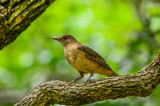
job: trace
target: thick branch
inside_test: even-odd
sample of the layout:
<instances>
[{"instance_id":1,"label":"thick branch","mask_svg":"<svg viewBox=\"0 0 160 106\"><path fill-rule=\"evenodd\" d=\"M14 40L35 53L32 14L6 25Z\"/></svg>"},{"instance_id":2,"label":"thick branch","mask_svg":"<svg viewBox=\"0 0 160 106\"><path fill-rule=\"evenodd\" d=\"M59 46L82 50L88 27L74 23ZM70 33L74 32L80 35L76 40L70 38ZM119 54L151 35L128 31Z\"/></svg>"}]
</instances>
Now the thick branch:
<instances>
[{"instance_id":1,"label":"thick branch","mask_svg":"<svg viewBox=\"0 0 160 106\"><path fill-rule=\"evenodd\" d=\"M156 57L151 64L141 70L141 71L134 75L125 75L118 77L112 77L96 80L90 80L90 82L86 85L83 84L85 83L77 84L69 87L67 82L57 81L46 82L41 84L33 89L30 93L23 98L19 103L15 104L15 106L20 106L29 105L33 106L34 105L38 106L39 105L45 105L54 104L75 105L80 105L87 104L102 100L109 99L124 98L130 96L138 96L145 97L151 94L155 88L160 82L160 50Z\"/></svg>"},{"instance_id":2,"label":"thick branch","mask_svg":"<svg viewBox=\"0 0 160 106\"><path fill-rule=\"evenodd\" d=\"M1 0L0 3L0 50L7 45L15 40L18 35L29 26L31 22L37 18L54 0Z\"/></svg>"}]
</instances>

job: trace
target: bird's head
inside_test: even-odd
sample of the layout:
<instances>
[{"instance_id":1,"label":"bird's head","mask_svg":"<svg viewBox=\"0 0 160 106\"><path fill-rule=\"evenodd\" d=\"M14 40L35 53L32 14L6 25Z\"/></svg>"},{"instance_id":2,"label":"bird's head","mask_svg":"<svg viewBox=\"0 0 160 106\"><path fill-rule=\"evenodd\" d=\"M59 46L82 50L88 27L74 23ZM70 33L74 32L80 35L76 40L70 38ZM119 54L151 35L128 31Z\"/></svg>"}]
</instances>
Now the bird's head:
<instances>
[{"instance_id":1,"label":"bird's head","mask_svg":"<svg viewBox=\"0 0 160 106\"><path fill-rule=\"evenodd\" d=\"M77 43L77 40L71 35L63 35L59 37L50 37L53 39L58 41L65 47L69 45L70 44Z\"/></svg>"}]
</instances>

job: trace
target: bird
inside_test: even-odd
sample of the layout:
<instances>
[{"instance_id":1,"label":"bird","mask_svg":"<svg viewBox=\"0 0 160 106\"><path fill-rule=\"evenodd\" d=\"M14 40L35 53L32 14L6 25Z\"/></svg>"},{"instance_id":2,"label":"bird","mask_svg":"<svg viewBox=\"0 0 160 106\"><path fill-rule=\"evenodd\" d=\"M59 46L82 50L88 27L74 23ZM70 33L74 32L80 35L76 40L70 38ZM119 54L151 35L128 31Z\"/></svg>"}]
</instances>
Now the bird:
<instances>
[{"instance_id":1,"label":"bird","mask_svg":"<svg viewBox=\"0 0 160 106\"><path fill-rule=\"evenodd\" d=\"M90 75L86 81L85 80L85 84L87 83L94 74L98 74L107 76L108 77L119 76L118 74L114 72L104 59L96 52L92 49L80 43L71 35L66 34L59 37L50 37L53 39L58 41L63 45L64 49L64 55L69 64L73 67L79 72L80 76L74 80L73 80L68 84L74 84L75 82L76 81L84 77L84 74L90 74Z\"/></svg>"}]
</instances>

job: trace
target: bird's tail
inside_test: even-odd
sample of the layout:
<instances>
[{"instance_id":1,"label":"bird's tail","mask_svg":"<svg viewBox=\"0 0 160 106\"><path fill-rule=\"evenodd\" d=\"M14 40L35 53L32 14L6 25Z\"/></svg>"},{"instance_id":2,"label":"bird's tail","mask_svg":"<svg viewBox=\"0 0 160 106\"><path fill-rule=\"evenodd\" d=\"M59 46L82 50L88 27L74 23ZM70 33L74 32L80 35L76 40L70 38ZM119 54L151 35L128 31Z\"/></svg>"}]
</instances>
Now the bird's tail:
<instances>
[{"instance_id":1,"label":"bird's tail","mask_svg":"<svg viewBox=\"0 0 160 106\"><path fill-rule=\"evenodd\" d=\"M111 69L109 70L110 72L106 74L106 76L111 77L116 76L120 76Z\"/></svg>"},{"instance_id":2,"label":"bird's tail","mask_svg":"<svg viewBox=\"0 0 160 106\"><path fill-rule=\"evenodd\" d=\"M112 70L112 75L115 76L119 76L119 75Z\"/></svg>"}]
</instances>

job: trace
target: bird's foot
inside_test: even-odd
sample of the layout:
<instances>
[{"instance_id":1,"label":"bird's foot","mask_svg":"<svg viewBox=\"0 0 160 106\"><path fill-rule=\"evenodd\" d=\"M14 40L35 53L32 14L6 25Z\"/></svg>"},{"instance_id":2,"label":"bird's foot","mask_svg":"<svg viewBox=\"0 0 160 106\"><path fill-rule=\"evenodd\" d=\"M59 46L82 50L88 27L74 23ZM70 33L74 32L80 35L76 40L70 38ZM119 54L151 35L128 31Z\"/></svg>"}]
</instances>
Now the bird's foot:
<instances>
[{"instance_id":1,"label":"bird's foot","mask_svg":"<svg viewBox=\"0 0 160 106\"><path fill-rule=\"evenodd\" d=\"M85 80L84 85L87 85L88 81L86 81Z\"/></svg>"},{"instance_id":2,"label":"bird's foot","mask_svg":"<svg viewBox=\"0 0 160 106\"><path fill-rule=\"evenodd\" d=\"M70 82L69 83L68 85L74 85L75 81L74 80Z\"/></svg>"}]
</instances>

